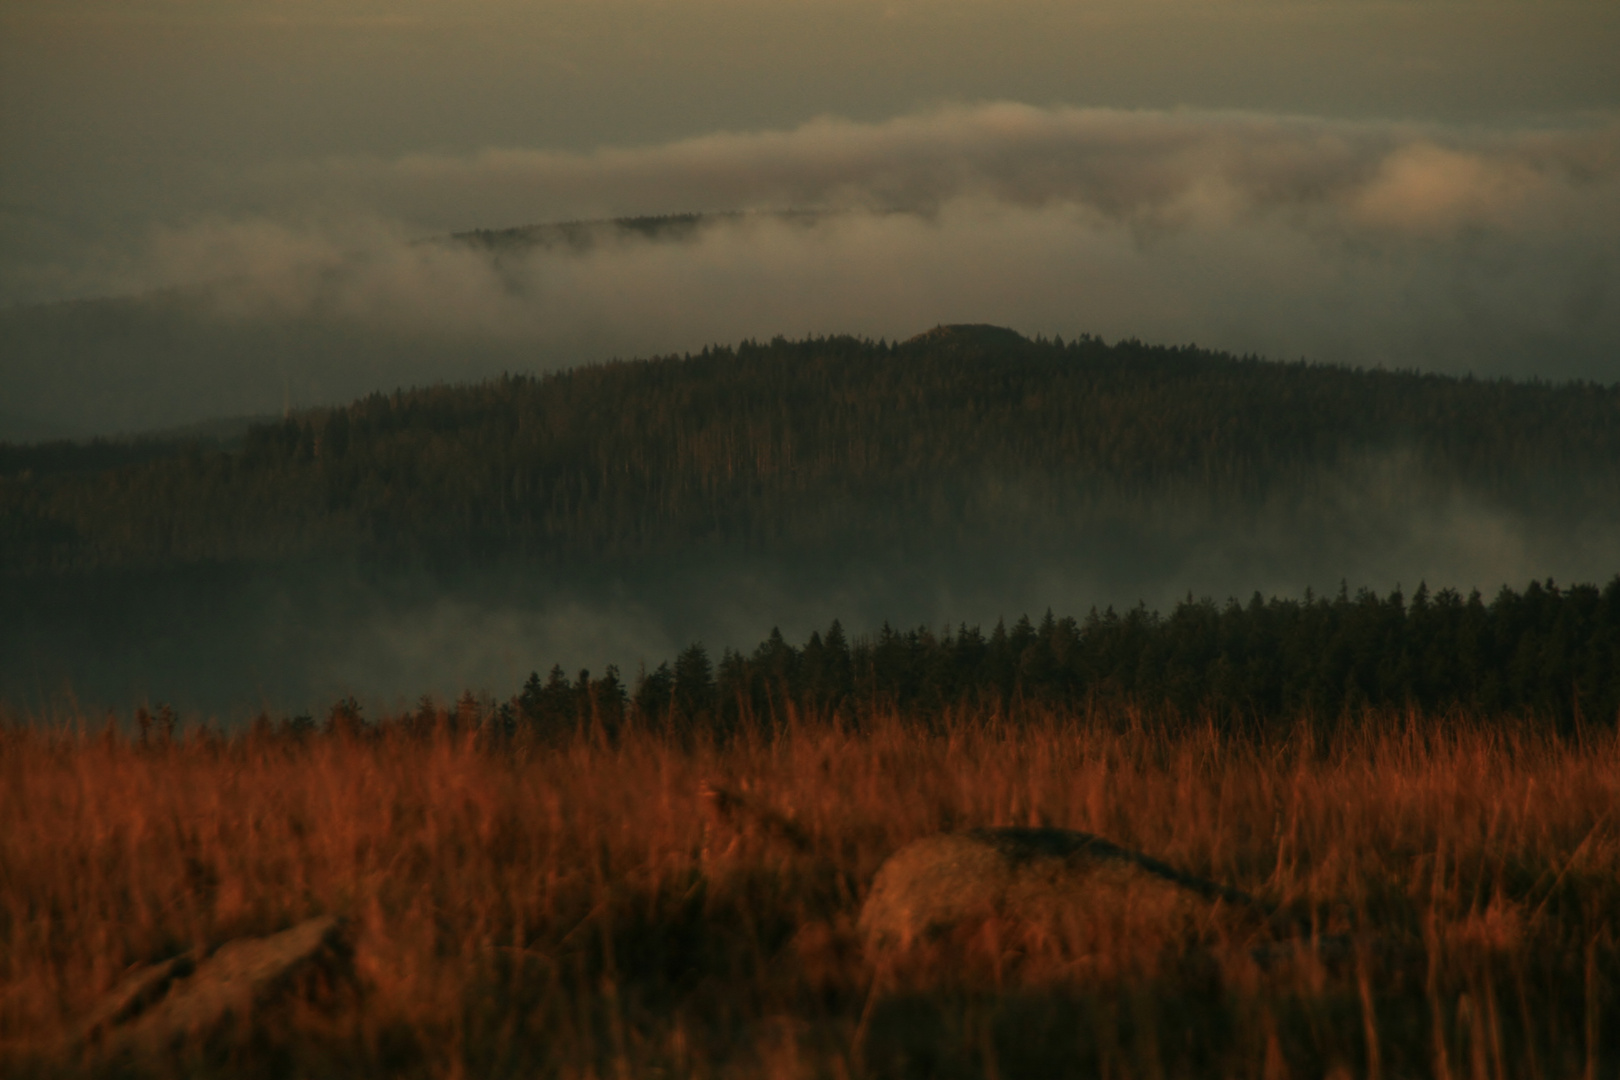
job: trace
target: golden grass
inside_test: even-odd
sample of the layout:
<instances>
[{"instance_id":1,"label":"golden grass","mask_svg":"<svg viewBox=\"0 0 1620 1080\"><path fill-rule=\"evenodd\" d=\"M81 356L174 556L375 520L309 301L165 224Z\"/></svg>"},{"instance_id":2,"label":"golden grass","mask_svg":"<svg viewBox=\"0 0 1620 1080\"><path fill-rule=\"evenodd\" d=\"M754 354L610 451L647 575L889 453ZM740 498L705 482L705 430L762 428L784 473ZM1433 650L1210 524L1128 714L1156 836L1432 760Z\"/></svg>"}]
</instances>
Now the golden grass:
<instances>
[{"instance_id":1,"label":"golden grass","mask_svg":"<svg viewBox=\"0 0 1620 1080\"><path fill-rule=\"evenodd\" d=\"M1460 718L1372 718L1348 735L1230 738L1206 727L1172 733L1136 716L1018 716L957 716L926 728L891 715L862 728L807 723L774 739L743 736L718 745L630 731L613 741L582 736L562 746L496 745L476 733L411 734L400 724L362 735L187 737L145 745L111 733L14 727L0 735L0 1060L16 1071L103 1071L114 1067L63 1055L59 1041L129 966L327 912L350 920L358 985L265 1020L272 1032L236 1049L151 1066L192 1075L631 1076L1088 1075L1609 1077L1620 1064L1620 742L1612 732L1575 741ZM1283 914L1267 922L1215 910L1167 936L1124 911L1112 937L983 925L910 971L877 972L860 954L853 928L863 893L885 855L933 830L1042 823L1087 830L1265 898ZM740 814L729 829L704 816L706 782L787 816L809 841L801 851ZM1338 952L1289 946L1294 935L1337 935Z\"/></svg>"}]
</instances>

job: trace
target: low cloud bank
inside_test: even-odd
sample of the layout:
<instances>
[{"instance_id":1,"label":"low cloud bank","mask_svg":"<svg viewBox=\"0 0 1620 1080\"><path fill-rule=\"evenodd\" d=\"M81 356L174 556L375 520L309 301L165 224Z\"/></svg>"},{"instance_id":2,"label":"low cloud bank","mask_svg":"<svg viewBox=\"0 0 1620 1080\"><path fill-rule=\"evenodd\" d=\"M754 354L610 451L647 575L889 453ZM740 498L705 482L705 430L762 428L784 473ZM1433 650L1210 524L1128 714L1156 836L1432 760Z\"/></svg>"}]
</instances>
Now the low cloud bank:
<instances>
[{"instance_id":1,"label":"low cloud bank","mask_svg":"<svg viewBox=\"0 0 1620 1080\"><path fill-rule=\"evenodd\" d=\"M717 134L656 147L572 153L494 149L474 156L335 161L278 172L266 182L299 185L373 222L434 219L459 206L471 225L700 211L825 210L815 225L756 216L724 220L683 245L627 238L581 255L539 250L493 263L472 250L405 242L401 225L308 229L264 222L213 222L159 236L151 271L167 281L233 277L221 303L268 314L317 310L394 325L423 319L441 328L530 338L560 358L671 349L759 334L849 331L894 337L939 322L984 318L1035 332L1129 334L1316 359L1499 373L1620 377L1613 358L1620 341L1620 121L1560 130L1461 130L1226 114L1057 109L1000 104L859 124L825 118L784 133Z\"/></svg>"},{"instance_id":2,"label":"low cloud bank","mask_svg":"<svg viewBox=\"0 0 1620 1080\"><path fill-rule=\"evenodd\" d=\"M94 434L330 402L393 386L692 349L748 337L840 333L897 339L942 322L992 322L1033 334L1132 336L1284 358L1526 377L1620 380L1620 120L1606 117L1575 129L1466 130L1216 113L1045 109L1008 104L947 110L872 124L820 119L792 131L712 135L661 146L580 153L504 150L470 156L328 161L266 174L264 184L305 192L325 209L299 219L209 220L157 232L140 267L119 278L125 292L171 288L110 315L18 309L0 315L0 343L14 360L0 371L0 437ZM675 237L600 229L590 245L504 244L495 249L424 237L423 221L443 221L452 210L467 226L723 210Z\"/></svg>"},{"instance_id":3,"label":"low cloud bank","mask_svg":"<svg viewBox=\"0 0 1620 1080\"><path fill-rule=\"evenodd\" d=\"M1613 121L1584 129L1486 131L1222 113L1129 111L994 104L862 124L822 118L787 132L710 135L658 147L574 153L493 149L469 158L413 156L393 161L334 161L275 178L339 193L406 219L458 202L494 212L589 216L692 210L800 207L930 210L971 196L1022 206L1073 203L1143 228L1230 224L1281 211L1296 214L1295 225L1378 234L1436 236L1473 228L1546 227L1580 209L1581 193L1613 185L1620 162L1620 126Z\"/></svg>"}]
</instances>

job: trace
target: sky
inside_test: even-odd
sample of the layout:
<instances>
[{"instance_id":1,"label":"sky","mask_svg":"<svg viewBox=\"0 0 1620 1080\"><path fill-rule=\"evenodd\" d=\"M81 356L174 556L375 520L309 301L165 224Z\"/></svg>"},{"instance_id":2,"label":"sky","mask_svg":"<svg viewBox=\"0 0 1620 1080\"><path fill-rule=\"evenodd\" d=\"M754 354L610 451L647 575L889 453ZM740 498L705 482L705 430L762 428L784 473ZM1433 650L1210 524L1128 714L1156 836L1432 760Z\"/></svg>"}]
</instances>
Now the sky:
<instances>
[{"instance_id":1,"label":"sky","mask_svg":"<svg viewBox=\"0 0 1620 1080\"><path fill-rule=\"evenodd\" d=\"M1033 333L1186 341L1279 357L1486 374L1620 380L1620 4L1340 0L549 0L0 0L0 308L206 284L226 314L272 319L315 309L349 321L531 343L537 367L783 333L907 336L941 321L994 321ZM457 231L629 214L818 210L814 228L746 215L681 247L626 244L571 258L549 253L497 269L421 240ZM405 373L380 371L310 386L309 397L360 392ZM444 378L482 375L477 362L444 368ZM73 433L117 420L87 413Z\"/></svg>"}]
</instances>

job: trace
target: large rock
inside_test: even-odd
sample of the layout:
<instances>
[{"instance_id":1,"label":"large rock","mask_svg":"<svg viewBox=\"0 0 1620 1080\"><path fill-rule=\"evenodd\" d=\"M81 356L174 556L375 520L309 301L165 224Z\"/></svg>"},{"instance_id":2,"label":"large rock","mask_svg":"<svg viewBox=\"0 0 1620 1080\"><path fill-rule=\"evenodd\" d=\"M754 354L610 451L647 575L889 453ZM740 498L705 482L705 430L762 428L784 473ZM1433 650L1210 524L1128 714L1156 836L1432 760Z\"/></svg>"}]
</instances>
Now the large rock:
<instances>
[{"instance_id":1,"label":"large rock","mask_svg":"<svg viewBox=\"0 0 1620 1080\"><path fill-rule=\"evenodd\" d=\"M859 917L859 928L870 955L908 949L915 943L973 921L995 917L1030 924L1051 924L1061 920L1102 915L1106 921L1150 910L1184 911L1195 904L1222 901L1257 908L1256 900L1238 891L1179 871L1162 862L1082 832L1045 828L996 828L930 836L903 847L881 865Z\"/></svg>"},{"instance_id":2,"label":"large rock","mask_svg":"<svg viewBox=\"0 0 1620 1080\"><path fill-rule=\"evenodd\" d=\"M96 1040L115 1026L125 1023L148 1008L166 994L175 980L191 974L196 968L197 952L191 951L165 960L139 967L130 972L103 997L89 1015L82 1020L75 1031L74 1042L81 1043Z\"/></svg>"},{"instance_id":3,"label":"large rock","mask_svg":"<svg viewBox=\"0 0 1620 1080\"><path fill-rule=\"evenodd\" d=\"M235 939L202 958L195 952L141 968L127 977L105 997L80 1028L80 1043L100 1047L104 1052L158 1052L189 1037L205 1037L235 1020L244 1019L294 984L311 966L324 966L340 976L346 974L347 956L338 919L329 916L310 919L284 931L264 937Z\"/></svg>"}]
</instances>

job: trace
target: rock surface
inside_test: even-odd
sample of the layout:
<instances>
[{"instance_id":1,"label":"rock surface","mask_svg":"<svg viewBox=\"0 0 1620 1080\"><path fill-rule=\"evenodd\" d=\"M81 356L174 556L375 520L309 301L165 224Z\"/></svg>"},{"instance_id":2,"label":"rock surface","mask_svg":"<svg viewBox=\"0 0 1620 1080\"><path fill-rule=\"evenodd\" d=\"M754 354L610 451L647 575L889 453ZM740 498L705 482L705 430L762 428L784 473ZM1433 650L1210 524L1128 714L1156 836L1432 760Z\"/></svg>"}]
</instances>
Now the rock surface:
<instances>
[{"instance_id":1,"label":"rock surface","mask_svg":"<svg viewBox=\"0 0 1620 1080\"><path fill-rule=\"evenodd\" d=\"M224 944L202 959L192 952L136 970L109 993L81 1026L81 1041L114 1052L153 1052L185 1038L210 1034L233 1018L243 1018L281 992L312 964L344 965L340 920L329 916L311 919L279 933L263 937L238 939Z\"/></svg>"},{"instance_id":2,"label":"rock surface","mask_svg":"<svg viewBox=\"0 0 1620 1080\"><path fill-rule=\"evenodd\" d=\"M1045 828L999 828L933 835L904 846L881 865L860 915L859 929L869 952L909 948L913 943L975 919L994 917L1036 921L1092 910L1152 904L1173 906L1204 900L1258 906L1247 894L1181 872L1164 863L1083 832Z\"/></svg>"},{"instance_id":3,"label":"rock surface","mask_svg":"<svg viewBox=\"0 0 1620 1080\"><path fill-rule=\"evenodd\" d=\"M196 969L196 952L188 952L169 959L140 967L129 973L103 997L91 1014L80 1023L76 1033L76 1041L81 1042L96 1038L112 1027L129 1020L166 994L174 980L190 974Z\"/></svg>"}]
</instances>

